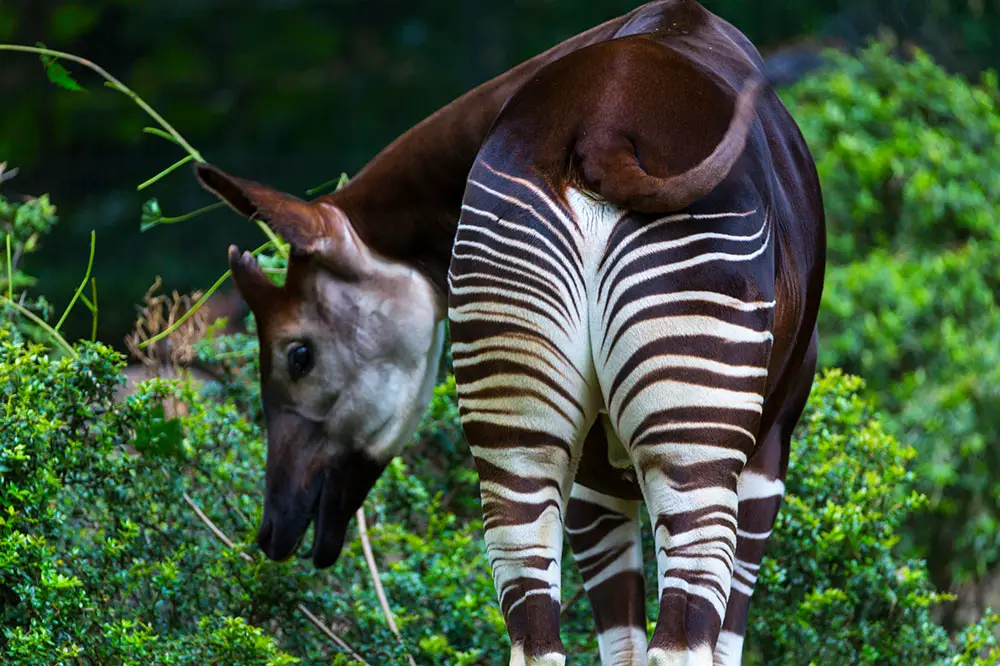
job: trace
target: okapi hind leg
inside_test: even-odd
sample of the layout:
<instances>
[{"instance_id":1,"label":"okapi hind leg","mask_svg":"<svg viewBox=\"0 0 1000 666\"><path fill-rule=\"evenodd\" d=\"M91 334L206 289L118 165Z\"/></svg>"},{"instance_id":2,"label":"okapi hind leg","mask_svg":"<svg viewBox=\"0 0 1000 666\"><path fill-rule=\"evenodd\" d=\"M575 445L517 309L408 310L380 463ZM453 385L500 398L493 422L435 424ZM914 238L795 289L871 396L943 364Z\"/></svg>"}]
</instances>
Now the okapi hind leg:
<instances>
[{"instance_id":1,"label":"okapi hind leg","mask_svg":"<svg viewBox=\"0 0 1000 666\"><path fill-rule=\"evenodd\" d=\"M486 551L511 644L510 666L564 666L565 650L560 637L561 564L565 513L576 446L573 438L560 439L556 434L536 433L513 427L493 427L470 420L465 426L480 477Z\"/></svg>"},{"instance_id":2,"label":"okapi hind leg","mask_svg":"<svg viewBox=\"0 0 1000 666\"><path fill-rule=\"evenodd\" d=\"M659 609L647 656L648 666L711 666L731 588L737 538L738 478L755 446L759 430L770 343L765 300L754 312L737 311L740 328L719 318L700 325L695 335L653 318L636 326L634 347L623 345L599 370L607 379L609 412L619 438L626 443L651 520L657 561ZM713 313L730 314L718 307Z\"/></svg>"},{"instance_id":3,"label":"okapi hind leg","mask_svg":"<svg viewBox=\"0 0 1000 666\"><path fill-rule=\"evenodd\" d=\"M737 539L735 568L725 617L714 655L714 666L740 666L751 599L762 559L782 501L792 433L803 411L811 389L817 361L817 335L814 331L807 353L775 421L762 438L760 449L748 462L740 476L737 493L739 498Z\"/></svg>"},{"instance_id":4,"label":"okapi hind leg","mask_svg":"<svg viewBox=\"0 0 1000 666\"><path fill-rule=\"evenodd\" d=\"M603 417L593 426L586 440L576 481L572 489L567 511L566 526L568 540L590 601L597 630L602 666L645 666L647 644L640 515L641 495L633 479L624 479L622 471L609 464L608 440L614 436L603 427L607 420ZM614 449L624 452L617 440Z\"/></svg>"},{"instance_id":5,"label":"okapi hind leg","mask_svg":"<svg viewBox=\"0 0 1000 666\"><path fill-rule=\"evenodd\" d=\"M584 289L574 246L528 211L551 211L554 205L536 186L517 181L492 182L501 177L484 168L473 171L453 251L450 276L450 317L454 366L461 419L479 473L486 551L511 643L511 666L562 666L566 653L560 637L561 564L565 511L584 440L597 415L600 400L582 304ZM499 194L494 187L514 188L514 194ZM547 245L544 253L524 241ZM490 186L475 179L490 178ZM503 236L495 230L505 224Z\"/></svg>"}]
</instances>

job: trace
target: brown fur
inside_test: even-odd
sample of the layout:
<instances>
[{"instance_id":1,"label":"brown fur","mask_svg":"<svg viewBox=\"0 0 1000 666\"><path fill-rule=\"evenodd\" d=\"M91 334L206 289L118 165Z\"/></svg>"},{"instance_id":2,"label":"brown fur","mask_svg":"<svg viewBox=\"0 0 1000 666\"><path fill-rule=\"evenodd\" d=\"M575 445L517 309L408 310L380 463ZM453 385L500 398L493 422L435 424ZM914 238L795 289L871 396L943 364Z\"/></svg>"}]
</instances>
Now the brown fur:
<instances>
[{"instance_id":1,"label":"brown fur","mask_svg":"<svg viewBox=\"0 0 1000 666\"><path fill-rule=\"evenodd\" d=\"M373 303L384 295L398 320L416 308L428 308L427 283L436 288L436 320L443 316L449 264L468 174L478 156L509 172L530 169L558 194L571 186L638 213L659 213L708 204L735 190L755 191L774 222L774 338L760 433L771 432L791 391L797 401L812 369L803 365L812 339L823 281L825 238L821 196L815 167L799 130L774 91L761 86L763 62L753 46L740 32L691 0L657 1L572 38L479 87L438 111L385 148L341 190L308 203L258 184L234 178L209 165L197 165L199 180L242 214L263 219L293 246L286 287L273 288L248 254L230 253L234 279L259 322L264 404L269 416L268 502L259 541L269 556L284 556L319 504L332 491L312 478L327 472L327 457L308 464L301 458L339 437L315 410L340 387L310 386L308 392L271 366L272 358L281 360L289 340L310 335L330 348L357 350L365 345L349 333L407 336L404 323L369 326L367 316L321 317L326 300L352 288ZM605 477L618 490L635 482L607 469L607 442L600 431L591 432L580 473L588 477ZM787 437L772 436L755 464L787 459ZM271 473L279 469L308 469L310 478L296 478L294 498ZM348 516L332 516L330 533L336 541ZM317 563L329 564L339 551L334 542ZM557 622L558 610L545 607L541 622ZM373 277L384 274L395 287L387 293ZM363 487L350 489L352 500L363 497ZM420 271L425 284L405 271ZM738 629L745 617L728 620Z\"/></svg>"}]
</instances>

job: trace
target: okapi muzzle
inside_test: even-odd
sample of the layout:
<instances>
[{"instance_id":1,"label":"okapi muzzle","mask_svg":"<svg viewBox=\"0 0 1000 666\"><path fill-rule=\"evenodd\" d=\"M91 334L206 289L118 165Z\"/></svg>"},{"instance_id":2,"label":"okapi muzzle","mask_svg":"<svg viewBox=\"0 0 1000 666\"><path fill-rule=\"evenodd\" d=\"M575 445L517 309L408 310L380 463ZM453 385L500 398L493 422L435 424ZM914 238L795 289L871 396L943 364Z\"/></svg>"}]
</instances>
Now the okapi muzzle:
<instances>
[{"instance_id":1,"label":"okapi muzzle","mask_svg":"<svg viewBox=\"0 0 1000 666\"><path fill-rule=\"evenodd\" d=\"M277 561L287 560L299 549L310 523L314 523L313 542L305 556L310 557L317 568L325 568L333 565L339 557L351 518L361 506L385 467L362 452L346 451L329 456L322 453L326 448L321 424L313 423L289 411L275 411L267 415L268 446L264 509L257 537L258 545L268 558Z\"/></svg>"}]
</instances>

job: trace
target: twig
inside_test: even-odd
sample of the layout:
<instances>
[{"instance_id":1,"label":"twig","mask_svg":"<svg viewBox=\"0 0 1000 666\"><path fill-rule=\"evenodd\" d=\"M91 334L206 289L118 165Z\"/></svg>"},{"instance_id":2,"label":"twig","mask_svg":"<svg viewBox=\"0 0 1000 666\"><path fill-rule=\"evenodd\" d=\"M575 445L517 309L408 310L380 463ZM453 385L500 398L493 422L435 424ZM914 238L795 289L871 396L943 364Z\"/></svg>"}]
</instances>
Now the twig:
<instances>
[{"instance_id":1,"label":"twig","mask_svg":"<svg viewBox=\"0 0 1000 666\"><path fill-rule=\"evenodd\" d=\"M171 325L152 337L138 344L138 349L144 349L151 344L155 343L167 337L183 325L225 282L231 276L231 270L227 270L202 296L199 300L178 319ZM255 249L252 253L255 256L273 244L269 241Z\"/></svg>"},{"instance_id":2,"label":"twig","mask_svg":"<svg viewBox=\"0 0 1000 666\"><path fill-rule=\"evenodd\" d=\"M22 305L1 295L0 296L0 304L5 304L12 308L44 330L61 346L73 357L75 358L79 355L66 340L46 322ZM24 291L20 297L24 298Z\"/></svg>"},{"instance_id":3,"label":"twig","mask_svg":"<svg viewBox=\"0 0 1000 666\"><path fill-rule=\"evenodd\" d=\"M200 508L185 491L183 498L212 533L230 549L235 550L236 546L214 523ZM245 552L239 552L241 558L248 562L253 563L253 558Z\"/></svg>"},{"instance_id":4,"label":"twig","mask_svg":"<svg viewBox=\"0 0 1000 666\"><path fill-rule=\"evenodd\" d=\"M57 59L63 59L78 63L92 70L103 78L116 90L126 95L154 120L195 160L199 162L204 162L202 157L166 120L144 101L141 97L104 69L91 61L75 55L50 49L18 45L0 44L0 50L15 51L50 56Z\"/></svg>"},{"instance_id":5,"label":"twig","mask_svg":"<svg viewBox=\"0 0 1000 666\"><path fill-rule=\"evenodd\" d=\"M354 651L328 627L304 606L301 602L297 607L307 618L313 624L325 634L353 658L366 666L370 666L363 658Z\"/></svg>"},{"instance_id":6,"label":"twig","mask_svg":"<svg viewBox=\"0 0 1000 666\"><path fill-rule=\"evenodd\" d=\"M13 179L18 173L18 169L16 168L7 169L7 162L0 162L0 183Z\"/></svg>"},{"instance_id":7,"label":"twig","mask_svg":"<svg viewBox=\"0 0 1000 666\"><path fill-rule=\"evenodd\" d=\"M356 516L359 534L365 559L374 584L379 602L390 629L406 650L406 645L396 624L381 582L367 530L366 518L363 507L358 509ZM411 666L416 666L415 661L407 649L407 656Z\"/></svg>"},{"instance_id":8,"label":"twig","mask_svg":"<svg viewBox=\"0 0 1000 666\"><path fill-rule=\"evenodd\" d=\"M13 296L12 290L13 288L13 265L11 257L11 234L5 234L6 247L7 269L7 299L13 301ZM2 175L2 164L0 164L0 175Z\"/></svg>"},{"instance_id":9,"label":"twig","mask_svg":"<svg viewBox=\"0 0 1000 666\"><path fill-rule=\"evenodd\" d=\"M97 337L99 311L98 306L98 297L96 283L96 278L91 278L91 285L92 297L90 305L91 305L91 311L93 315L92 326L92 342L96 342L96 335Z\"/></svg>"},{"instance_id":10,"label":"twig","mask_svg":"<svg viewBox=\"0 0 1000 666\"><path fill-rule=\"evenodd\" d=\"M76 303L90 279L92 271L95 253L96 237L93 229L90 236L90 252L86 272L84 277L54 328L54 330L58 332Z\"/></svg>"},{"instance_id":11,"label":"twig","mask_svg":"<svg viewBox=\"0 0 1000 666\"><path fill-rule=\"evenodd\" d=\"M303 604L299 603L296 608L306 616L308 620L355 660L359 661L366 666L371 666L361 657L344 641L320 620ZM196 514L202 522L206 525L216 538L226 545L230 549L235 549L235 543L226 536L200 508L185 491L183 498ZM245 552L240 552L239 557L252 564L255 560Z\"/></svg>"},{"instance_id":12,"label":"twig","mask_svg":"<svg viewBox=\"0 0 1000 666\"><path fill-rule=\"evenodd\" d=\"M182 166L188 163L194 159L193 155L188 155L141 184L137 188L137 192L145 189Z\"/></svg>"}]
</instances>

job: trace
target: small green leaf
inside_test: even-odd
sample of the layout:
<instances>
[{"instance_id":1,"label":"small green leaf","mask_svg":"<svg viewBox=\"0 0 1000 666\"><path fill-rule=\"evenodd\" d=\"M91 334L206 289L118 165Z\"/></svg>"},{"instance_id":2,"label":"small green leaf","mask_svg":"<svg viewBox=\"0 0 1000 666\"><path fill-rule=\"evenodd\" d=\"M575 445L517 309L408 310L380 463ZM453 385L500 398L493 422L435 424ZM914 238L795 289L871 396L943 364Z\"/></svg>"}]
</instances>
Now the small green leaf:
<instances>
[{"instance_id":1,"label":"small green leaf","mask_svg":"<svg viewBox=\"0 0 1000 666\"><path fill-rule=\"evenodd\" d=\"M81 92L85 92L85 89L80 86L71 75L68 70L59 63L55 57L43 54L40 57L50 82L66 90ZM43 44L39 43L39 48L46 48Z\"/></svg>"},{"instance_id":2,"label":"small green leaf","mask_svg":"<svg viewBox=\"0 0 1000 666\"><path fill-rule=\"evenodd\" d=\"M155 197L145 201L142 207L140 226L140 230L144 232L162 223L163 217L158 200Z\"/></svg>"}]
</instances>

